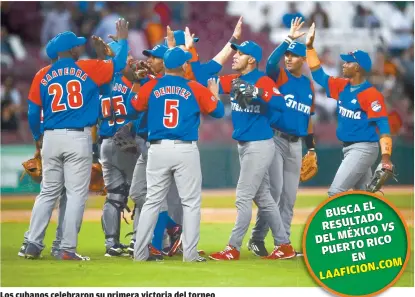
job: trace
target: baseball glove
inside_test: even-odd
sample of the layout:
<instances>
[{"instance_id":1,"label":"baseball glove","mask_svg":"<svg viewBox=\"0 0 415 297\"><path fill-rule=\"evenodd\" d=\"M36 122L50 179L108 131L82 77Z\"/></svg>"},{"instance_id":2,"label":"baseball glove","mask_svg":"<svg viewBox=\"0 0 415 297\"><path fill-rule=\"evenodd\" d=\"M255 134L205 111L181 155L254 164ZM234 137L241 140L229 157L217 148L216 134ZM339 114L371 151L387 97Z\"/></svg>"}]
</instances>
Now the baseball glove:
<instances>
[{"instance_id":1,"label":"baseball glove","mask_svg":"<svg viewBox=\"0 0 415 297\"><path fill-rule=\"evenodd\" d=\"M379 191L386 182L388 179L392 177L395 181L397 181L396 177L397 175L395 171L395 166L392 165L392 167L386 165L384 166L381 162L377 167L374 173L370 182L367 186L367 191L370 192L374 193Z\"/></svg>"},{"instance_id":2,"label":"baseball glove","mask_svg":"<svg viewBox=\"0 0 415 297\"><path fill-rule=\"evenodd\" d=\"M317 154L314 152L310 152L310 151L303 157L302 162L300 177L300 182L305 182L309 180L317 174L318 170L317 159Z\"/></svg>"},{"instance_id":3,"label":"baseball glove","mask_svg":"<svg viewBox=\"0 0 415 297\"><path fill-rule=\"evenodd\" d=\"M106 195L106 191L104 182L103 177L102 167L100 163L93 163L92 166L90 183L89 188L90 191L98 193L101 195Z\"/></svg>"},{"instance_id":4,"label":"baseball glove","mask_svg":"<svg viewBox=\"0 0 415 297\"><path fill-rule=\"evenodd\" d=\"M22 163L24 170L20 178L21 181L26 173L27 174L37 183L40 183L42 179L42 165L41 160L38 156L28 160Z\"/></svg>"},{"instance_id":5,"label":"baseball glove","mask_svg":"<svg viewBox=\"0 0 415 297\"><path fill-rule=\"evenodd\" d=\"M114 143L119 147L121 151L125 152L129 152L133 154L138 154L139 152L139 148L132 133L131 133L129 125L127 124L118 129L114 136L113 137Z\"/></svg>"},{"instance_id":6,"label":"baseball glove","mask_svg":"<svg viewBox=\"0 0 415 297\"><path fill-rule=\"evenodd\" d=\"M232 81L232 87L231 92L234 94L234 98L242 109L245 109L251 103L252 99L256 97L255 91L256 87L238 78L237 78Z\"/></svg>"}]
</instances>

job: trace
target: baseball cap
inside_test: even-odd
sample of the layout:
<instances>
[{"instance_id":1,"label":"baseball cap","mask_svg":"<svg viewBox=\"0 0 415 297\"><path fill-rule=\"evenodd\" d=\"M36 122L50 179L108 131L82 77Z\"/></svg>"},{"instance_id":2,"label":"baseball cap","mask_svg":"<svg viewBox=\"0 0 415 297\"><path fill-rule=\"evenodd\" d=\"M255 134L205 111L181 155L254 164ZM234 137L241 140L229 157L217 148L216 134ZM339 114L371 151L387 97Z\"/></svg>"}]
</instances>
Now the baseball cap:
<instances>
[{"instance_id":1,"label":"baseball cap","mask_svg":"<svg viewBox=\"0 0 415 297\"><path fill-rule=\"evenodd\" d=\"M288 48L287 51L292 53L298 56L302 57L306 57L306 48L305 44L298 42L295 41L291 43Z\"/></svg>"},{"instance_id":2,"label":"baseball cap","mask_svg":"<svg viewBox=\"0 0 415 297\"><path fill-rule=\"evenodd\" d=\"M173 32L174 33L175 43L176 41L176 46L185 45L185 32L182 30L178 30ZM196 37L194 38L194 42L198 42L200 38ZM164 44L165 45L167 46L167 40L165 37Z\"/></svg>"},{"instance_id":3,"label":"baseball cap","mask_svg":"<svg viewBox=\"0 0 415 297\"><path fill-rule=\"evenodd\" d=\"M175 48L168 49L165 53L163 57L164 63L166 68L169 69L173 69L182 66L184 63L192 58L192 54L189 52L185 51L178 47L173 47Z\"/></svg>"},{"instance_id":4,"label":"baseball cap","mask_svg":"<svg viewBox=\"0 0 415 297\"><path fill-rule=\"evenodd\" d=\"M343 61L348 62L355 62L359 64L366 72L370 72L371 70L372 64L371 59L368 53L364 51L360 50L356 50L347 54L341 54L340 56Z\"/></svg>"},{"instance_id":5,"label":"baseball cap","mask_svg":"<svg viewBox=\"0 0 415 297\"><path fill-rule=\"evenodd\" d=\"M112 52L113 56L115 56L115 55L121 48L121 47L120 43L113 41L109 43L108 44L108 45L110 48ZM106 59L111 59L111 56L107 56ZM129 51L129 46L127 43L127 51Z\"/></svg>"},{"instance_id":6,"label":"baseball cap","mask_svg":"<svg viewBox=\"0 0 415 297\"><path fill-rule=\"evenodd\" d=\"M168 49L168 47L162 44L152 47L154 48L150 50L145 50L142 52L144 56L148 57L151 56L158 58L163 58L164 55Z\"/></svg>"},{"instance_id":7,"label":"baseball cap","mask_svg":"<svg viewBox=\"0 0 415 297\"><path fill-rule=\"evenodd\" d=\"M54 47L55 45L55 38L54 38L50 40L49 41L45 47L46 53L49 59L54 60L58 58L57 52L56 52Z\"/></svg>"},{"instance_id":8,"label":"baseball cap","mask_svg":"<svg viewBox=\"0 0 415 297\"><path fill-rule=\"evenodd\" d=\"M77 37L74 32L68 31L64 31L66 32L60 33L55 37L55 52L57 53L67 51L75 47L83 45L86 43L86 38L82 37Z\"/></svg>"},{"instance_id":9,"label":"baseball cap","mask_svg":"<svg viewBox=\"0 0 415 297\"><path fill-rule=\"evenodd\" d=\"M255 58L257 63L259 63L261 61L262 57L262 48L256 43L252 41L245 41L240 45L232 43L231 45L232 49L237 50L247 55L249 55Z\"/></svg>"}]
</instances>

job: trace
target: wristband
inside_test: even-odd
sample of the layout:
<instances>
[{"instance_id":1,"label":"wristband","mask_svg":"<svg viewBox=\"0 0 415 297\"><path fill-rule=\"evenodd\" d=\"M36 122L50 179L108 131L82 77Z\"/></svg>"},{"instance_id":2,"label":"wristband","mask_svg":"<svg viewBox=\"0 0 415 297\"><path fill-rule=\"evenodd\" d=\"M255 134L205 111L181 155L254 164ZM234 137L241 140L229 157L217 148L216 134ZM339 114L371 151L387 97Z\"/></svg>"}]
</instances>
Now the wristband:
<instances>
[{"instance_id":1,"label":"wristband","mask_svg":"<svg viewBox=\"0 0 415 297\"><path fill-rule=\"evenodd\" d=\"M391 137L387 136L385 136L380 139L381 154L383 155L385 154L391 156L392 150L392 141Z\"/></svg>"},{"instance_id":2,"label":"wristband","mask_svg":"<svg viewBox=\"0 0 415 297\"><path fill-rule=\"evenodd\" d=\"M314 134L308 134L305 138L305 143L308 150L315 149L315 147Z\"/></svg>"},{"instance_id":3,"label":"wristband","mask_svg":"<svg viewBox=\"0 0 415 297\"><path fill-rule=\"evenodd\" d=\"M233 44L231 43L237 43L237 38L233 36L232 36L229 41L229 43Z\"/></svg>"},{"instance_id":4,"label":"wristband","mask_svg":"<svg viewBox=\"0 0 415 297\"><path fill-rule=\"evenodd\" d=\"M310 69L316 68L320 67L320 63L321 64L316 51L315 49L307 49L306 52L306 57L307 63Z\"/></svg>"},{"instance_id":5,"label":"wristband","mask_svg":"<svg viewBox=\"0 0 415 297\"><path fill-rule=\"evenodd\" d=\"M293 41L293 39L288 36L287 36L284 41L288 43L289 44L291 44Z\"/></svg>"}]
</instances>

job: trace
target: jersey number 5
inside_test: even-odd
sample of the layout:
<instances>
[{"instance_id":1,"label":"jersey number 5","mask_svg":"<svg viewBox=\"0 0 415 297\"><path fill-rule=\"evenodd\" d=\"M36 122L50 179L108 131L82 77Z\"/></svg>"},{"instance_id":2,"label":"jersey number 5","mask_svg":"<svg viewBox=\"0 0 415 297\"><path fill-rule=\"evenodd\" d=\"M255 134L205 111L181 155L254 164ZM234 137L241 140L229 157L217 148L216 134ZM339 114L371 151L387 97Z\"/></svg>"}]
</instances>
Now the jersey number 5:
<instances>
[{"instance_id":1,"label":"jersey number 5","mask_svg":"<svg viewBox=\"0 0 415 297\"><path fill-rule=\"evenodd\" d=\"M48 88L48 93L50 96L54 96L52 100L51 106L52 112L59 112L67 110L67 105L72 109L78 109L83 106L83 96L81 92L82 90L82 86L78 80L71 80L67 82L66 86L67 100L67 104L61 101L64 93L62 85L58 83L51 84Z\"/></svg>"},{"instance_id":2,"label":"jersey number 5","mask_svg":"<svg viewBox=\"0 0 415 297\"><path fill-rule=\"evenodd\" d=\"M171 129L177 127L179 118L179 112L178 108L179 104L179 100L178 100L169 99L165 100L164 112L163 123L165 127Z\"/></svg>"}]
</instances>

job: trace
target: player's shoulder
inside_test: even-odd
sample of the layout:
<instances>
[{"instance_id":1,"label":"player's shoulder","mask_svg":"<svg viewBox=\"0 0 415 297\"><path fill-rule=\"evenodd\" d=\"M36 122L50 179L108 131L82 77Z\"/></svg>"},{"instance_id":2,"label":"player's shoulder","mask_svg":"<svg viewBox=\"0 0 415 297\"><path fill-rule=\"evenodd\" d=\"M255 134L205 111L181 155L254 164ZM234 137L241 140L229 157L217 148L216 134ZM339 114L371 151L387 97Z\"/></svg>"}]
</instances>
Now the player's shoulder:
<instances>
[{"instance_id":1,"label":"player's shoulder","mask_svg":"<svg viewBox=\"0 0 415 297\"><path fill-rule=\"evenodd\" d=\"M43 76L51 69L52 65L50 65L52 64L48 65L40 69L35 75L35 77L38 77Z\"/></svg>"},{"instance_id":2,"label":"player's shoulder","mask_svg":"<svg viewBox=\"0 0 415 297\"><path fill-rule=\"evenodd\" d=\"M94 59L81 59L75 62L78 66L97 66L101 64L108 64L112 63L112 60L108 60Z\"/></svg>"},{"instance_id":3,"label":"player's shoulder","mask_svg":"<svg viewBox=\"0 0 415 297\"><path fill-rule=\"evenodd\" d=\"M366 83L368 84L367 88L358 93L358 97L363 100L377 98L383 98L383 94L374 86L368 82Z\"/></svg>"}]
</instances>

